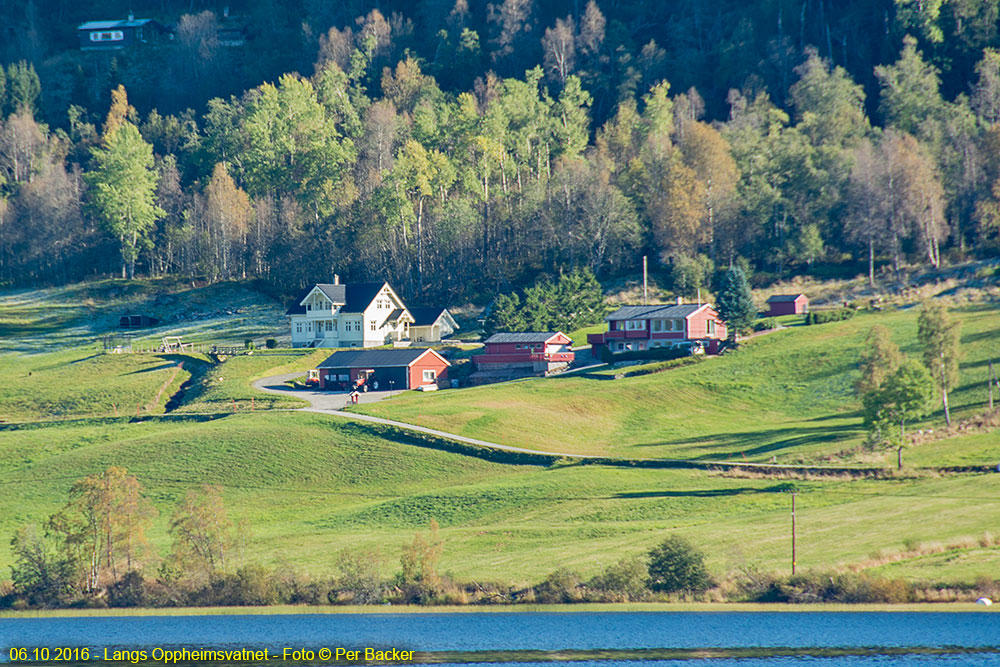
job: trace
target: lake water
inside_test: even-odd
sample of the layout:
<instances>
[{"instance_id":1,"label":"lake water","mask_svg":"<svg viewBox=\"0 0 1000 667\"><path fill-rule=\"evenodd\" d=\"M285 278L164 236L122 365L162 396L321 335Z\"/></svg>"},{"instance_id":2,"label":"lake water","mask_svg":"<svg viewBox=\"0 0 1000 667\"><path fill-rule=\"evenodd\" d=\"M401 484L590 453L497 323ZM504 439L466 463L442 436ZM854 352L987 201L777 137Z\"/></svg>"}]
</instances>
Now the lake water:
<instances>
[{"instance_id":1,"label":"lake water","mask_svg":"<svg viewBox=\"0 0 1000 667\"><path fill-rule=\"evenodd\" d=\"M988 613L822 612L577 612L567 613L535 612L496 613L267 615L12 619L0 619L0 662L8 662L10 646L47 647L66 646L89 647L94 655L106 648L168 647L272 649L312 647L393 647L423 651L454 651L523 650L790 647L807 651L821 647L886 647L882 654L830 657L796 656L698 659L693 663L748 666L769 664L874 665L1000 665L1000 653L975 653L977 647L1000 647L1000 615ZM632 659L611 661L583 660L571 663L576 666L627 667L654 667L675 664L692 665L692 660L656 660ZM884 654L900 647L968 647L952 655Z\"/></svg>"}]
</instances>

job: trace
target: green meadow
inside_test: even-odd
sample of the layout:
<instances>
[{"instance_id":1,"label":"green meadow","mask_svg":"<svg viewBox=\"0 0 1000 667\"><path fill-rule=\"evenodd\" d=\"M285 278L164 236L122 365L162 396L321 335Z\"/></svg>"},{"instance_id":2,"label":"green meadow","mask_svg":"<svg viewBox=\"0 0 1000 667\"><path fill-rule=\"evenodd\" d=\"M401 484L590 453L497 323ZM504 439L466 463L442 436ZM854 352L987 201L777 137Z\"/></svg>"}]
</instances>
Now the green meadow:
<instances>
[{"instance_id":1,"label":"green meadow","mask_svg":"<svg viewBox=\"0 0 1000 667\"><path fill-rule=\"evenodd\" d=\"M354 409L370 414L428 426L476 438L549 451L630 457L795 462L820 462L836 454L850 452L864 441L859 404L852 389L858 376L857 361L867 331L876 323L888 327L905 354L920 358L916 337L917 307L888 313L860 314L852 320L813 326L794 326L749 340L736 352L660 373L607 381L570 376L494 385L423 395L411 394ZM1000 308L993 306L965 306L953 312L962 322L963 359L959 387L950 394L953 417L960 418L982 411L987 401L986 380L988 359L1000 359ZM925 421L910 428L927 428L943 422L940 406ZM948 462L963 458L961 454L940 452ZM976 458L988 460L990 452L979 450ZM974 440L958 447L977 448ZM939 463L925 456L921 460L930 465ZM993 449L993 458L1000 457L1000 446Z\"/></svg>"},{"instance_id":2,"label":"green meadow","mask_svg":"<svg viewBox=\"0 0 1000 667\"><path fill-rule=\"evenodd\" d=\"M0 294L0 581L10 563L9 539L19 525L42 521L62 505L74 480L118 464L136 475L159 512L149 535L159 555L167 554L169 513L189 488L218 483L231 512L248 526L245 560L318 576L331 575L341 549L378 551L387 575L397 568L401 548L435 519L445 540L441 568L463 580L533 584L560 566L590 575L627 556L642 554L668 534L678 532L706 551L712 573L720 578L745 568L788 571L790 490L797 490L799 568L854 567L919 581L966 585L995 571L1000 552L989 532L1000 524L1000 475L934 473L936 467L995 464L1000 458L997 431L972 430L946 439L929 439L906 452L907 471L889 479L816 478L786 479L682 469L658 469L573 463L506 462L447 450L411 434L291 409L304 403L252 390L253 379L310 368L326 352L232 357L221 364L202 354L112 355L98 351L94 338L113 327L116 305L103 305L92 321L67 295L71 290L48 294L66 312L54 321L33 320L45 309L45 292ZM867 328L883 322L906 352L917 355L914 308L815 327L794 327L754 339L735 354L649 375L618 380L555 378L425 394L414 392L363 409L367 412L500 442L546 450L651 458L732 459L887 464L884 453L863 451L859 410L851 390L855 361ZM957 418L983 411L985 362L1000 345L1000 309L969 306L956 312L963 320L962 384L952 397ZM273 303L246 288L230 285L257 317L240 336L264 337L280 333L284 324ZM150 339L169 331L210 342L232 334L222 316L213 325L166 322ZM172 287L170 306L185 313L204 288ZM152 304L164 287L150 282L138 298ZM940 414L913 428L942 428ZM186 382L185 390L167 410L167 400Z\"/></svg>"}]
</instances>

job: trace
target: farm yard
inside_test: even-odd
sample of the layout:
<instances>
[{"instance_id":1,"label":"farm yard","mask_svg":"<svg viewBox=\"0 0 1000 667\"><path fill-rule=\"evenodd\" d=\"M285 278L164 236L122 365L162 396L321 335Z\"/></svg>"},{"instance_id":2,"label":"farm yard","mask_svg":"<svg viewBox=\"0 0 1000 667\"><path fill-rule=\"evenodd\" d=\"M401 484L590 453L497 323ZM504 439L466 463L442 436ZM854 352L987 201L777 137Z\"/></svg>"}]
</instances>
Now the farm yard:
<instances>
[{"instance_id":1,"label":"farm yard","mask_svg":"<svg viewBox=\"0 0 1000 667\"><path fill-rule=\"evenodd\" d=\"M345 548L380 551L386 576L397 566L400 549L433 519L441 525L441 570L463 580L532 584L562 566L589 576L627 556L642 554L669 533L681 534L706 552L711 573L720 579L748 569L787 571L789 490L797 491L800 568L851 568L940 585L970 585L1000 566L1000 550L988 532L1000 523L1000 474L948 474L937 469L953 466L994 466L1000 457L996 428L985 424L946 435L939 413L912 428L927 431L903 456L908 468L885 479L801 476L789 478L702 470L664 469L472 456L411 433L295 410L305 402L253 390L253 379L313 368L329 351L307 351L295 355L231 357L223 362L198 354L101 355L93 340L112 325L119 305L87 306L81 294L69 289L0 296L0 472L0 545L25 523L41 521L61 506L74 480L119 464L136 476L159 512L149 536L160 555L167 549L170 509L190 488L217 483L231 512L250 527L246 561L322 577L335 571L335 555ZM903 351L916 357L916 309L910 308L809 327L797 326L755 338L736 353L655 373L617 380L559 377L424 394L411 392L357 409L366 413L517 446L623 457L806 463L892 467L889 453L864 449L859 407L852 390L863 335L875 322L889 327ZM963 325L961 381L952 398L955 419L968 422L985 408L985 365L1000 345L1000 308L974 303L954 310ZM272 336L286 325L267 298L236 286L222 286L247 298L240 311L259 313L238 326L236 338ZM197 341L232 336L228 317L184 323L166 322L163 328ZM183 312L200 291L177 289L171 306ZM11 553L0 547L0 572L11 564Z\"/></svg>"}]
</instances>

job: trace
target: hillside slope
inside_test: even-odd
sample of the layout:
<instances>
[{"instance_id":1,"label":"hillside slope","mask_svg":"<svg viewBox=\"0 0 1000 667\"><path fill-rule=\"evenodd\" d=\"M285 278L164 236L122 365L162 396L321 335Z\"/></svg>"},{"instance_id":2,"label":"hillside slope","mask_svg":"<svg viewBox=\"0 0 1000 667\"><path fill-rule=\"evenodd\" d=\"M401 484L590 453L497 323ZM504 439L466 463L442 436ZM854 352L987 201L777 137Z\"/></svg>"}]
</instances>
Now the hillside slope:
<instances>
[{"instance_id":1,"label":"hillside slope","mask_svg":"<svg viewBox=\"0 0 1000 667\"><path fill-rule=\"evenodd\" d=\"M859 406L853 392L858 357L867 331L877 323L888 327L904 352L919 359L916 337L917 307L892 312L859 315L852 320L821 325L794 327L749 340L738 352L658 374L608 381L569 376L487 386L429 394L410 394L355 409L366 413L454 432L462 435L537 449L648 458L693 458L795 461L810 460L857 446L864 439ZM956 418L982 410L986 401L986 364L1000 349L1000 306L974 305L953 310L962 323L963 358L959 385L950 398ZM928 418L929 425L943 420L937 412Z\"/></svg>"}]
</instances>

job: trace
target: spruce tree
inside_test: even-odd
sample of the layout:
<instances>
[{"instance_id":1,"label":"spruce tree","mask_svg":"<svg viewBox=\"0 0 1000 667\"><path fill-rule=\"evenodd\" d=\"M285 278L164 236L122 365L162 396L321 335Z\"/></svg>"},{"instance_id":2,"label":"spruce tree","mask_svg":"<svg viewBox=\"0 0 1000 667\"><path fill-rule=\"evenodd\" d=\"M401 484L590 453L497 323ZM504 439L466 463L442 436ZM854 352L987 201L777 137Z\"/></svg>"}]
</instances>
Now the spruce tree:
<instances>
[{"instance_id":1,"label":"spruce tree","mask_svg":"<svg viewBox=\"0 0 1000 667\"><path fill-rule=\"evenodd\" d=\"M730 339L734 341L737 335L749 331L756 316L756 308L748 281L744 272L739 266L733 266L727 272L723 280L720 292L717 299L717 309L721 318L726 322Z\"/></svg>"}]
</instances>

